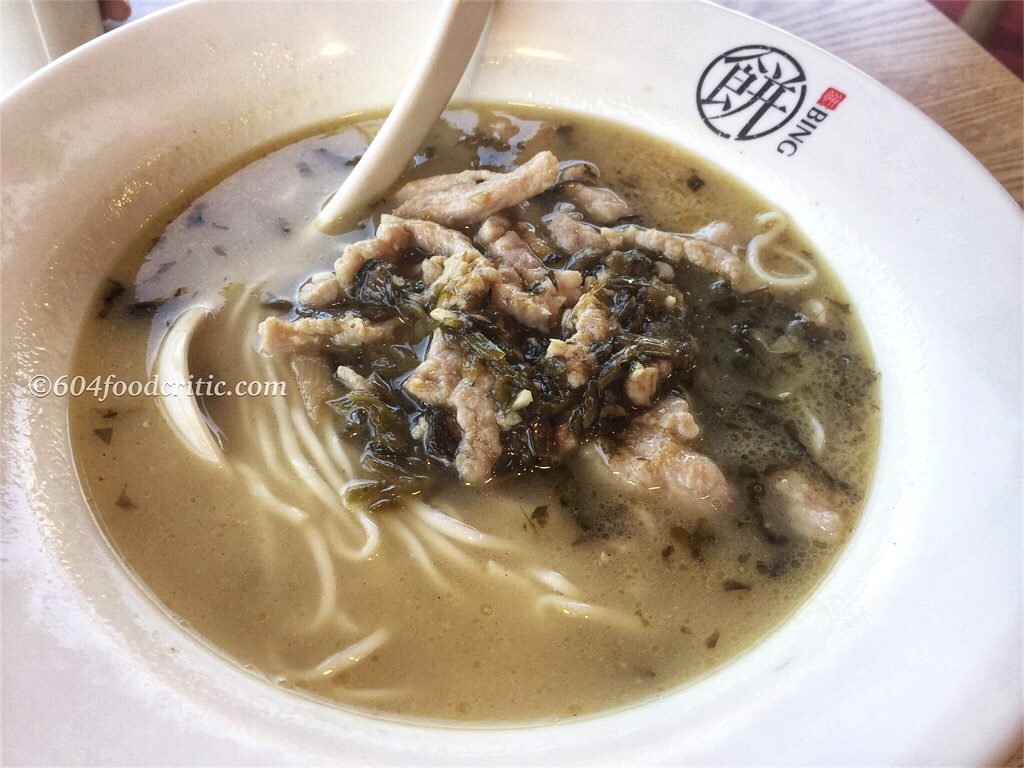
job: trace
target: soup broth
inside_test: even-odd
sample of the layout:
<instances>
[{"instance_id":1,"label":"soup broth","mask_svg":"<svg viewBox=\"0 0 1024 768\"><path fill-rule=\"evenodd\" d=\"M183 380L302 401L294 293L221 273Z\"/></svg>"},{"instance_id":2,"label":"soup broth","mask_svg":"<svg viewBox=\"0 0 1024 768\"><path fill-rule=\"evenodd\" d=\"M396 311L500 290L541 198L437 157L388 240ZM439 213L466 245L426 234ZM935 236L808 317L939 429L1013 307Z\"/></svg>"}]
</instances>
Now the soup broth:
<instances>
[{"instance_id":1,"label":"soup broth","mask_svg":"<svg viewBox=\"0 0 1024 768\"><path fill-rule=\"evenodd\" d=\"M75 375L146 382L166 329L190 306L213 309L193 341L190 362L195 378L226 383L282 381L287 392L200 397L224 450L224 465L203 462L180 444L153 397L76 398L69 401L74 452L85 492L104 531L135 575L181 624L238 663L280 685L366 711L436 721L504 723L554 721L620 707L673 689L741 653L791 613L822 577L857 521L871 475L879 427L876 377L858 316L816 249L790 225L762 266L775 275L794 262L812 266L817 277L807 286L736 291L716 273L683 264L659 272L683 299L688 368L662 384L657 397L684 400L701 432L691 445L719 469L730 494L712 513L695 513L669 491L622 482L606 465L628 431L633 411L611 412L607 428L555 462L503 458L508 470L467 486L449 466L435 479L372 504L349 481L379 478L366 470L364 444L330 405L312 419L304 358L262 353L256 327L268 317L302 317L293 297L310 275L331 267L346 244L373 237L381 215L397 207L395 196L383 200L347 234L330 238L313 228L312 219L365 149L382 118L363 114L276 149L222 178L117 263L78 341ZM596 164L602 186L615 190L630 208L628 222L668 232L694 232L717 220L732 223L735 240L747 244L763 233L771 205L707 162L661 139L596 118L546 109L495 105L450 109L434 129L402 181L474 169L511 170L543 151ZM428 353L426 338L367 344L337 360L365 376L375 373L398 388ZM542 232L560 203L550 191L515 209L523 232ZM346 386L334 378L324 383L332 403L345 398Z\"/></svg>"}]
</instances>

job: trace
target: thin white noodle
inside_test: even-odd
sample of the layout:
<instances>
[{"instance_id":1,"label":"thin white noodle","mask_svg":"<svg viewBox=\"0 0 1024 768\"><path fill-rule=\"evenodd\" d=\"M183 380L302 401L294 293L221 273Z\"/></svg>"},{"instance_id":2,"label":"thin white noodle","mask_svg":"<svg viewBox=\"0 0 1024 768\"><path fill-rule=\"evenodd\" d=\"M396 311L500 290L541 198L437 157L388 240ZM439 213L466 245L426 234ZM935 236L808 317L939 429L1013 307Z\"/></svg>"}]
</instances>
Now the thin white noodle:
<instances>
[{"instance_id":1,"label":"thin white noodle","mask_svg":"<svg viewBox=\"0 0 1024 768\"><path fill-rule=\"evenodd\" d=\"M303 409L301 419L296 418L294 399L273 397L270 404L277 423L276 429L270 426L266 408L256 409L246 398L241 401L245 423L251 425L264 466L263 477L252 467L239 462L237 468L262 506L279 518L295 525L304 524L310 519L307 512L283 501L267 486L264 477L274 480L283 490L293 486L295 477L283 471L290 464L319 499L333 512L342 505L319 472L324 472L332 480L342 481L333 462L313 433ZM304 530L303 535L316 569L321 587L319 604L311 628L319 628L332 616L339 625L354 627L352 622L337 606L337 580L333 557L351 560L366 560L379 544L379 533L375 524L361 512L355 521L346 514L329 514L334 536L321 528ZM260 375L258 369L262 368L266 380L281 379L282 370L277 360L259 355L251 344L251 334L240 331L237 335L241 340L241 357L250 380L256 380ZM252 327L245 319L252 315L250 298L256 288L247 287L241 292L236 306L227 319L229 330L235 330L235 326ZM343 541L358 533L363 535L362 547L347 547ZM315 463L311 464L301 460L308 456ZM298 437L308 453L301 452Z\"/></svg>"},{"instance_id":2,"label":"thin white noodle","mask_svg":"<svg viewBox=\"0 0 1024 768\"><path fill-rule=\"evenodd\" d=\"M290 465L302 475L303 480L314 494L330 508L334 507L338 502L330 488L315 471L309 462L305 452L300 447L293 429L289 428L290 422L287 406L280 400L284 398L263 396L270 401L277 425L272 437L264 429L260 431L260 440L265 449L265 453L270 451L272 446L278 449L286 460L275 465L279 467ZM273 364L268 360L264 360L265 375L272 378L276 372ZM294 478L279 478L283 486L288 487Z\"/></svg>"},{"instance_id":3,"label":"thin white noodle","mask_svg":"<svg viewBox=\"0 0 1024 768\"><path fill-rule=\"evenodd\" d=\"M376 528L373 524L362 520L356 525L349 515L341 513L343 509L347 509L340 490L345 482L344 478L339 474L337 465L330 458L310 426L308 413L305 408L300 408L293 404L289 408L292 423L311 460L310 466L317 475L313 483L313 490L329 509L335 512L334 517L348 532L349 536L359 536L361 526L368 539L362 544L362 549L367 551L366 557L376 546L376 542L371 540Z\"/></svg>"},{"instance_id":4,"label":"thin white noodle","mask_svg":"<svg viewBox=\"0 0 1024 768\"><path fill-rule=\"evenodd\" d=\"M329 509L338 509L344 507L341 498L324 480L309 461L304 458L292 457L289 463L309 490ZM287 431L282 428L282 432Z\"/></svg>"},{"instance_id":5,"label":"thin white noodle","mask_svg":"<svg viewBox=\"0 0 1024 768\"><path fill-rule=\"evenodd\" d=\"M379 542L377 526L360 511L357 520L353 520L341 498L340 489L345 479L338 471L339 467L324 448L324 442L318 440L310 425L308 413L304 407L299 408L294 398L288 398L289 404L285 406L277 401L285 398L274 398L273 406L279 420L279 428L293 446L297 442L287 426L290 422L306 450L306 455L311 459L311 463L295 466L294 452L288 461L299 473L313 492L328 509L333 521L343 529L346 538L362 535L366 537L361 545L342 545L336 541L332 541L333 546L349 560L366 560L376 549ZM274 360L268 358L264 361L267 372L279 377L281 373ZM350 470L351 466L347 461L342 461L342 467ZM325 431L337 436L327 425ZM286 418L285 413L290 413L290 420Z\"/></svg>"},{"instance_id":6,"label":"thin white noodle","mask_svg":"<svg viewBox=\"0 0 1024 768\"><path fill-rule=\"evenodd\" d=\"M263 509L270 512L273 518L287 522L291 525L303 525L310 519L307 512L278 498L269 488L257 471L246 463L235 461L235 468L247 482L250 491L263 505ZM241 329L252 325L245 318L252 314L248 300L257 289L252 286L246 286L240 291L235 304L226 319L227 330L241 340L240 358L243 362L244 374L250 380L254 380L259 376L254 361L255 354L251 344L250 334ZM254 412L251 398L241 398L238 402L241 410L242 422L254 425L258 448L264 460L265 472L272 472L282 466L283 462L274 456L275 441L268 439L263 408ZM257 514L254 519L260 527L262 536L260 544L265 563L272 565L278 561L269 553L276 548L276 541L266 516ZM336 619L341 623L351 626L351 621L341 613L335 613ZM316 563L319 574L320 565Z\"/></svg>"},{"instance_id":7,"label":"thin white noodle","mask_svg":"<svg viewBox=\"0 0 1024 768\"><path fill-rule=\"evenodd\" d=\"M316 566L321 588L320 600L317 611L311 622L311 629L319 628L337 611L337 591L336 574L331 556L323 536L311 531L305 531L305 538Z\"/></svg>"},{"instance_id":8,"label":"thin white noodle","mask_svg":"<svg viewBox=\"0 0 1024 768\"><path fill-rule=\"evenodd\" d=\"M364 513L357 511L358 527L345 511L351 512L344 503L340 490L346 481L337 464L324 448L324 443L317 438L310 425L308 414L305 409L292 406L292 421L303 442L314 461L314 466L320 470L320 474L334 491L329 506L336 511L333 517L345 526L351 534L357 535L358 528L362 528L366 538L362 548L363 556L359 559L365 559L376 549L378 539L376 526Z\"/></svg>"},{"instance_id":9,"label":"thin white noodle","mask_svg":"<svg viewBox=\"0 0 1024 768\"><path fill-rule=\"evenodd\" d=\"M317 569L321 590L320 600L311 628L319 628L333 616L340 622L352 623L337 607L338 587L334 559L365 560L376 551L382 538L379 527L364 511L346 509L339 494L347 478L357 477L350 453L336 432L325 425L319 440L304 409L300 411L290 398L272 398L270 405L275 424L271 425L263 410L245 402L246 412L254 411L251 421L270 476L285 489L296 479L283 469L289 466L328 511L316 527L302 531ZM401 541L407 551L435 584L448 592L452 587L431 552L450 565L481 573L480 564L458 545L508 551L509 544L421 501L414 501L411 515L405 520L391 518L384 524L389 533ZM632 617L578 600L581 591L558 571L535 568L530 579L490 559L483 568L483 573L532 593L545 586L557 594L543 594L536 599L537 611L554 610L575 618L592 619L635 628L638 624ZM360 641L322 661L315 669L300 676L327 677L349 668L381 646L390 637L386 629L379 629ZM239 464L239 469L264 507L290 523L299 525L310 518L306 512L280 500L267 486L260 474L250 466ZM267 375L279 375L277 361L257 355L247 338L245 360L251 370L259 360ZM400 695L402 691L347 690L345 695L353 699ZM361 529L365 542L361 549L346 547L346 530ZM230 319L244 314L241 307ZM769 242L779 235L768 232Z\"/></svg>"},{"instance_id":10,"label":"thin white noodle","mask_svg":"<svg viewBox=\"0 0 1024 768\"><path fill-rule=\"evenodd\" d=\"M249 380L254 380L259 376L256 364L258 354L253 347L251 328L255 325L250 318L242 319L247 310L254 309L259 305L252 306L248 299L260 289L259 285L250 284L243 289L237 300L236 309L229 317L227 331L233 333L240 343L240 357L244 362ZM255 314L253 310L250 315Z\"/></svg>"},{"instance_id":11,"label":"thin white noodle","mask_svg":"<svg viewBox=\"0 0 1024 768\"><path fill-rule=\"evenodd\" d=\"M815 414L810 414L810 423L812 430L811 444L809 445L812 455L816 458L820 458L824 450L825 438L825 431L820 421Z\"/></svg>"},{"instance_id":12,"label":"thin white noodle","mask_svg":"<svg viewBox=\"0 0 1024 768\"><path fill-rule=\"evenodd\" d=\"M242 323L241 318L250 308L249 299L252 293L260 287L256 284L249 284L243 287L236 298L234 306L231 312L229 312L226 318L226 324L229 329L241 325L248 328L248 323ZM248 332L240 334L235 334L236 338L244 339L248 339Z\"/></svg>"},{"instance_id":13,"label":"thin white noodle","mask_svg":"<svg viewBox=\"0 0 1024 768\"><path fill-rule=\"evenodd\" d=\"M335 628L339 629L347 633L353 633L357 631L358 627L356 623L343 611L339 608L335 612L333 617L334 619Z\"/></svg>"},{"instance_id":14,"label":"thin white noodle","mask_svg":"<svg viewBox=\"0 0 1024 768\"><path fill-rule=\"evenodd\" d=\"M267 487L260 478L255 470L243 463L237 461L235 468L245 479L251 492L258 497L274 515L292 524L300 525L306 522L309 516L306 512L277 498Z\"/></svg>"},{"instance_id":15,"label":"thin white noodle","mask_svg":"<svg viewBox=\"0 0 1024 768\"><path fill-rule=\"evenodd\" d=\"M409 690L401 688L363 688L333 687L333 690L342 692L339 696L343 701L358 703L371 706L376 703L399 700L409 695ZM313 670L293 671L275 674L271 679L278 684L311 682L323 680L330 676L325 676Z\"/></svg>"},{"instance_id":16,"label":"thin white noodle","mask_svg":"<svg viewBox=\"0 0 1024 768\"><path fill-rule=\"evenodd\" d=\"M503 541L454 518L423 502L416 502L413 506L413 512L420 520L447 537L468 545L478 547L508 550L509 545Z\"/></svg>"},{"instance_id":17,"label":"thin white noodle","mask_svg":"<svg viewBox=\"0 0 1024 768\"><path fill-rule=\"evenodd\" d=\"M259 551L260 562L265 570L270 574L278 574L280 566L288 560L279 556L279 549L280 541L274 524L281 522L278 513L265 514L261 513L250 514L250 523L251 529L248 535L249 539L255 541ZM284 524L288 526L289 533L294 533L294 526L302 524L289 519Z\"/></svg>"},{"instance_id":18,"label":"thin white noodle","mask_svg":"<svg viewBox=\"0 0 1024 768\"><path fill-rule=\"evenodd\" d=\"M452 590L452 585L441 573L423 546L413 533L398 518L393 518L388 521L388 526L405 544L413 558L436 585L444 591Z\"/></svg>"},{"instance_id":19,"label":"thin white noodle","mask_svg":"<svg viewBox=\"0 0 1024 768\"><path fill-rule=\"evenodd\" d=\"M773 211L758 214L755 218L758 224L769 227L767 231L754 237L747 246L746 254L747 264L753 274L771 287L782 290L794 290L806 287L817 279L818 271L814 264L803 256L776 243L778 239L789 227L789 218L780 212ZM762 256L770 246L775 252L798 264L803 271L802 273L782 274L768 271L761 262Z\"/></svg>"},{"instance_id":20,"label":"thin white noodle","mask_svg":"<svg viewBox=\"0 0 1024 768\"><path fill-rule=\"evenodd\" d=\"M810 432L807 448L814 458L820 458L825 446L826 434L823 426L815 414L807 407L806 403L801 402L800 409L808 425Z\"/></svg>"},{"instance_id":21,"label":"thin white noodle","mask_svg":"<svg viewBox=\"0 0 1024 768\"><path fill-rule=\"evenodd\" d=\"M372 520L368 514L358 509L355 516L366 533L366 543L363 549L366 559L375 552L379 545L380 539L380 533L377 524Z\"/></svg>"},{"instance_id":22,"label":"thin white noodle","mask_svg":"<svg viewBox=\"0 0 1024 768\"><path fill-rule=\"evenodd\" d=\"M322 442L317 438L310 425L309 417L305 410L292 407L291 412L292 422L303 443L306 447L327 483L337 489L345 482L339 473L338 468L333 459L325 450Z\"/></svg>"},{"instance_id":23,"label":"thin white noodle","mask_svg":"<svg viewBox=\"0 0 1024 768\"><path fill-rule=\"evenodd\" d=\"M243 423L253 425L261 452L266 459L269 447L275 447L278 442L268 439L265 413L265 409L253 409L253 397L241 397L240 404ZM255 355L246 333L240 333L239 329L233 328L239 325L237 319L238 311L231 313L231 320L228 326L228 333L232 333L242 339L241 357L244 361L245 369L244 374L251 381L255 381L259 376L254 360ZM271 460L266 463L268 468L275 468L280 466L281 462ZM244 307L245 303L240 296L239 306Z\"/></svg>"},{"instance_id":24,"label":"thin white noodle","mask_svg":"<svg viewBox=\"0 0 1024 768\"><path fill-rule=\"evenodd\" d=\"M337 463L342 469L343 475L350 478L355 477L354 465L345 448L340 437L330 424L326 424L324 430L324 443Z\"/></svg>"},{"instance_id":25,"label":"thin white noodle","mask_svg":"<svg viewBox=\"0 0 1024 768\"><path fill-rule=\"evenodd\" d=\"M284 446L284 452L289 458L289 463L309 489L329 510L336 511L344 507L339 491L331 486L320 473L320 468L316 463L316 452L323 454L322 448L310 429L308 435L315 449L305 441L301 447L297 435L300 431L295 427L295 422L290 416L288 406L281 402L282 398L274 397L270 399L277 418L277 434ZM338 521L349 529L350 534L356 535L359 529L352 520L343 515L338 515ZM267 365L268 374L274 371L269 361Z\"/></svg>"},{"instance_id":26,"label":"thin white noodle","mask_svg":"<svg viewBox=\"0 0 1024 768\"><path fill-rule=\"evenodd\" d=\"M540 596L535 602L535 608L539 611L546 609L553 609L566 616L588 620L593 619L608 624L630 629L640 629L642 625L638 617L633 616L601 606L597 606L560 595L549 595Z\"/></svg>"},{"instance_id":27,"label":"thin white noodle","mask_svg":"<svg viewBox=\"0 0 1024 768\"><path fill-rule=\"evenodd\" d=\"M522 590L528 592L534 592L538 591L538 587L536 583L524 576L491 559L486 562L484 566L484 572L486 575L505 580L509 583L513 584Z\"/></svg>"},{"instance_id":28,"label":"thin white noodle","mask_svg":"<svg viewBox=\"0 0 1024 768\"><path fill-rule=\"evenodd\" d=\"M278 439L279 425L279 416L275 414L274 424L268 416L275 411L263 407L256 409L252 423L255 428L261 449L269 471L273 472L283 487L289 488L294 479L283 470L289 463L291 445L282 445L282 441ZM260 371L253 365L249 375L255 379L262 376L268 379L274 378L277 371L271 361L263 360ZM250 349L248 354L250 359L256 358L256 353ZM248 397L242 400L248 405ZM270 397L264 394L262 398Z\"/></svg>"},{"instance_id":29,"label":"thin white noodle","mask_svg":"<svg viewBox=\"0 0 1024 768\"><path fill-rule=\"evenodd\" d=\"M279 489L288 489L294 486L294 476L285 470L290 464L288 456L282 452L280 441L275 438L275 432L263 413L257 413L248 422L255 436L260 455L263 461L262 474L268 480L272 480Z\"/></svg>"},{"instance_id":30,"label":"thin white noodle","mask_svg":"<svg viewBox=\"0 0 1024 768\"><path fill-rule=\"evenodd\" d=\"M533 569L532 573L536 579L556 592L571 598L579 598L581 594L580 590L562 574L554 570L537 568L539 569Z\"/></svg>"},{"instance_id":31,"label":"thin white noodle","mask_svg":"<svg viewBox=\"0 0 1024 768\"><path fill-rule=\"evenodd\" d=\"M410 528L418 531L421 539L425 544L429 544L448 558L451 562L469 570L479 572L479 563L468 556L448 539L420 519L409 519Z\"/></svg>"},{"instance_id":32,"label":"thin white noodle","mask_svg":"<svg viewBox=\"0 0 1024 768\"><path fill-rule=\"evenodd\" d=\"M367 535L362 546L347 543L347 534L342 526L353 523L347 517L345 513L328 513L321 518L321 523L331 529L330 531L321 529L320 535L325 537L331 550L341 559L356 562L362 562L368 560L376 549L379 542L379 537L376 526L369 520L371 528L366 531Z\"/></svg>"},{"instance_id":33,"label":"thin white noodle","mask_svg":"<svg viewBox=\"0 0 1024 768\"><path fill-rule=\"evenodd\" d=\"M382 701L394 701L405 697L409 695L408 689L388 688L358 689L348 688L344 688L344 697L346 700L372 704L372 703Z\"/></svg>"},{"instance_id":34,"label":"thin white noodle","mask_svg":"<svg viewBox=\"0 0 1024 768\"><path fill-rule=\"evenodd\" d=\"M389 631L385 628L379 628L366 637L326 658L314 668L313 672L322 677L327 677L355 666L367 656L377 651L390 637Z\"/></svg>"}]
</instances>

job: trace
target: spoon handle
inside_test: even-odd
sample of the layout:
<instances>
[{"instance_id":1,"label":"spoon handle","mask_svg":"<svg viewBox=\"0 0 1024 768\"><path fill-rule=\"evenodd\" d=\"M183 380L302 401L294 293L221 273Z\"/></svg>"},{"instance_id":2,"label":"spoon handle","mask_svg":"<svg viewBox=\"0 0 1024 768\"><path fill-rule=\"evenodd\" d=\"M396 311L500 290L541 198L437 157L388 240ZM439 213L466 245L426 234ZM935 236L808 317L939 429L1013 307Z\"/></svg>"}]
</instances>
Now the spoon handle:
<instances>
[{"instance_id":1,"label":"spoon handle","mask_svg":"<svg viewBox=\"0 0 1024 768\"><path fill-rule=\"evenodd\" d=\"M344 229L344 220L347 215L361 210L385 191L402 172L450 100L478 44L493 5L493 0L446 0L439 18L412 75L379 132L353 170L319 213L315 221L318 228L328 234L335 234Z\"/></svg>"}]
</instances>

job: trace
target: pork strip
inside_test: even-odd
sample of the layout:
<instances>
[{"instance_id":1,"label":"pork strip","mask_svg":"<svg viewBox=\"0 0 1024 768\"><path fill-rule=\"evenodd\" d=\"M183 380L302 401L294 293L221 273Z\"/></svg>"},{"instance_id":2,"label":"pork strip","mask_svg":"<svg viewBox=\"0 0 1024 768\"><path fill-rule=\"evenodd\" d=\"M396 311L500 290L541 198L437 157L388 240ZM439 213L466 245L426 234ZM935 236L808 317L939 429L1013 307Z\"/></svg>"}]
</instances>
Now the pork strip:
<instances>
[{"instance_id":1,"label":"pork strip","mask_svg":"<svg viewBox=\"0 0 1024 768\"><path fill-rule=\"evenodd\" d=\"M503 209L514 206L549 189L555 183L558 172L558 161L552 153L543 151L508 173L494 173L483 178L479 172L463 172L452 177L440 177L410 183L418 186L410 191L408 185L397 193L405 201L395 210L398 216L432 221L448 227L461 227L474 224Z\"/></svg>"}]
</instances>

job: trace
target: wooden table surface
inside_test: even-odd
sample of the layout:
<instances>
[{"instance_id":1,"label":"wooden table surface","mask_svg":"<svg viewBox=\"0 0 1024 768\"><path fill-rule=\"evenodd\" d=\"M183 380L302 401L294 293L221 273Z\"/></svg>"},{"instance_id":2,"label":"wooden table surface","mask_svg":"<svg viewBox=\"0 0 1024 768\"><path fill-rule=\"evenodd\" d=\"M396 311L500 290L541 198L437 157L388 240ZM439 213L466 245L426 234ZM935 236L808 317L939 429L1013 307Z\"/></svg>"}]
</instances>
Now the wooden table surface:
<instances>
[{"instance_id":1,"label":"wooden table surface","mask_svg":"<svg viewBox=\"0 0 1024 768\"><path fill-rule=\"evenodd\" d=\"M1024 83L937 10L924 0L718 0L720 4L782 28L828 51L867 73L927 114L976 156L1019 203L1024 205Z\"/></svg>"}]
</instances>

